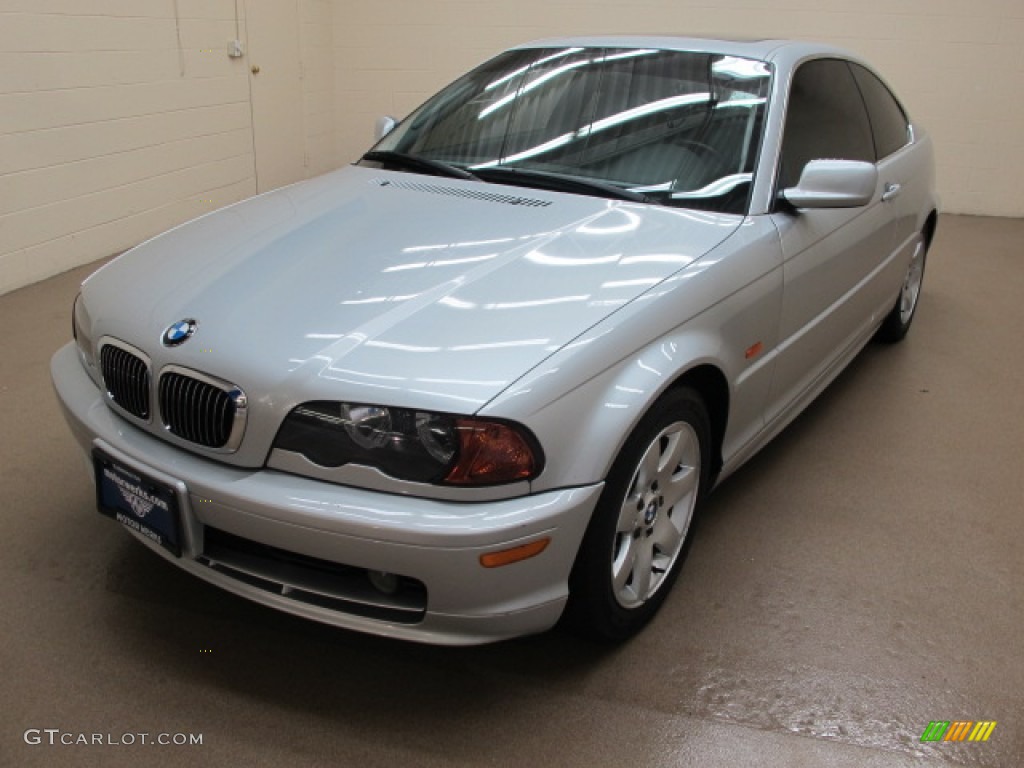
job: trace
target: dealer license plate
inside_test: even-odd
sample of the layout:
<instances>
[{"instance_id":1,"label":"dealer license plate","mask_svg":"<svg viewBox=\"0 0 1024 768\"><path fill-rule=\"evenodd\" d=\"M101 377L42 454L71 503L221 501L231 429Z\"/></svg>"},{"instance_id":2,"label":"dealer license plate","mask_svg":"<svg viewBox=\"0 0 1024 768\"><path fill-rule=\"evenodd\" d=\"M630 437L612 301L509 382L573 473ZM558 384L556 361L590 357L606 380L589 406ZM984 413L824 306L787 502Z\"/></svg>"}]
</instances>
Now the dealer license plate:
<instances>
[{"instance_id":1,"label":"dealer license plate","mask_svg":"<svg viewBox=\"0 0 1024 768\"><path fill-rule=\"evenodd\" d=\"M178 497L173 488L125 466L98 450L93 450L93 457L96 479L97 505L100 512L116 520L126 527L148 538L176 555L181 556L181 526Z\"/></svg>"}]
</instances>

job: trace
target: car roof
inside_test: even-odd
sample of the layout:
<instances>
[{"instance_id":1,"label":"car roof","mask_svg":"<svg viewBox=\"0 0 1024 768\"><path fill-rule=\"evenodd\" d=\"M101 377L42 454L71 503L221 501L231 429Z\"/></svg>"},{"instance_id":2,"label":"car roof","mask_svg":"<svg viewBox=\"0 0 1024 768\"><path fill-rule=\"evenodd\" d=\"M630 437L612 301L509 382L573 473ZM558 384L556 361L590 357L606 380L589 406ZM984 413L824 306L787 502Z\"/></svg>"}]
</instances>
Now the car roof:
<instances>
[{"instance_id":1,"label":"car roof","mask_svg":"<svg viewBox=\"0 0 1024 768\"><path fill-rule=\"evenodd\" d=\"M634 35L607 35L603 36L578 36L542 39L516 46L517 49L576 47L633 48L650 48L720 54L766 61L779 60L793 62L813 56L835 56L856 60L856 56L842 49L819 43L793 40L773 39L714 38Z\"/></svg>"}]
</instances>

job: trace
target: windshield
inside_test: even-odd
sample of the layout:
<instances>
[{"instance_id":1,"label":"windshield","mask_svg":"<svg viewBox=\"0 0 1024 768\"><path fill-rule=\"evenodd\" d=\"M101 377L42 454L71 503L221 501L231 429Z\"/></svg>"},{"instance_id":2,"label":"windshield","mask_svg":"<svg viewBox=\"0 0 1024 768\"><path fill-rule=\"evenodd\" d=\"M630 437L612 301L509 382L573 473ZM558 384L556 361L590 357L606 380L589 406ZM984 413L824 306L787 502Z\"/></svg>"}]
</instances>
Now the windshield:
<instances>
[{"instance_id":1,"label":"windshield","mask_svg":"<svg viewBox=\"0 0 1024 768\"><path fill-rule=\"evenodd\" d=\"M551 189L551 178L563 177L595 191L617 189L658 203L734 213L746 212L771 78L767 63L721 55L664 50L567 47L512 50L502 54L459 79L415 111L375 147L378 161L386 151L437 162L472 173L487 181L531 186L543 175Z\"/></svg>"}]
</instances>

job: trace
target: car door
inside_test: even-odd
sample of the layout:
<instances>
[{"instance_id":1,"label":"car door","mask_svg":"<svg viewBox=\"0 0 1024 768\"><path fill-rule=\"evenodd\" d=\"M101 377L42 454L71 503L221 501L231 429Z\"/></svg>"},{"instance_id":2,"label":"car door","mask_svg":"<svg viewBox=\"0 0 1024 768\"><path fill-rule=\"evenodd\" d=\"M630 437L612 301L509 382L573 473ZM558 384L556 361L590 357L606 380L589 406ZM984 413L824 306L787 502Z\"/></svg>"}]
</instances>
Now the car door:
<instances>
[{"instance_id":1,"label":"car door","mask_svg":"<svg viewBox=\"0 0 1024 768\"><path fill-rule=\"evenodd\" d=\"M884 292L880 273L892 250L894 237L892 207L882 199L884 182L881 178L869 204L863 207L795 210L781 199L771 217L779 233L783 256L784 289L777 360L767 416L769 421L815 392L815 387L871 329L880 310L879 301ZM795 186L806 163L816 159L839 159L875 162L876 156L870 122L859 88L847 62L839 59L816 59L801 64L794 75L789 94L778 177L778 191Z\"/></svg>"},{"instance_id":2,"label":"car door","mask_svg":"<svg viewBox=\"0 0 1024 768\"><path fill-rule=\"evenodd\" d=\"M864 100L872 127L878 168L886 201L891 209L890 214L893 220L894 248L897 253L893 270L896 276L889 284L893 291L898 286L914 249L919 241L918 222L920 199L927 194L924 188L928 175L921 168L922 156L915 154L911 143L913 139L910 123L903 107L879 77L862 65L851 62L850 67Z\"/></svg>"}]
</instances>

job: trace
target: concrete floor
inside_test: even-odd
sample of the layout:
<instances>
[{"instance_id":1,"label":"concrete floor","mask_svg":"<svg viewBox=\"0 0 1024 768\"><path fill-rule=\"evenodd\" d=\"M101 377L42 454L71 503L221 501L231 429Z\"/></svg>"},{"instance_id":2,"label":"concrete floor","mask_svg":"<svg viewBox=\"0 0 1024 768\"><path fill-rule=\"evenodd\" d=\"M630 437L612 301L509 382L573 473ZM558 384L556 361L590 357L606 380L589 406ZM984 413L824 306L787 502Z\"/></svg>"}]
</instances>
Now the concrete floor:
<instances>
[{"instance_id":1,"label":"concrete floor","mask_svg":"<svg viewBox=\"0 0 1024 768\"><path fill-rule=\"evenodd\" d=\"M70 336L70 304L86 268L0 298L0 430L0 623L0 681L0 766L154 765L345 766L575 765L588 766L1024 766L1024 464L1024 363L1020 353L1024 313L1024 221L946 216L941 222L915 327L905 345L868 348L814 406L710 499L680 580L658 618L635 641L614 650L587 645L561 631L489 647L461 650L430 648L360 636L272 612L180 573L93 511L93 491L48 383L48 359ZM80 734L200 733L203 746L28 746L22 734L33 728ZM989 742L921 744L919 737L931 720L996 720Z\"/></svg>"}]
</instances>

